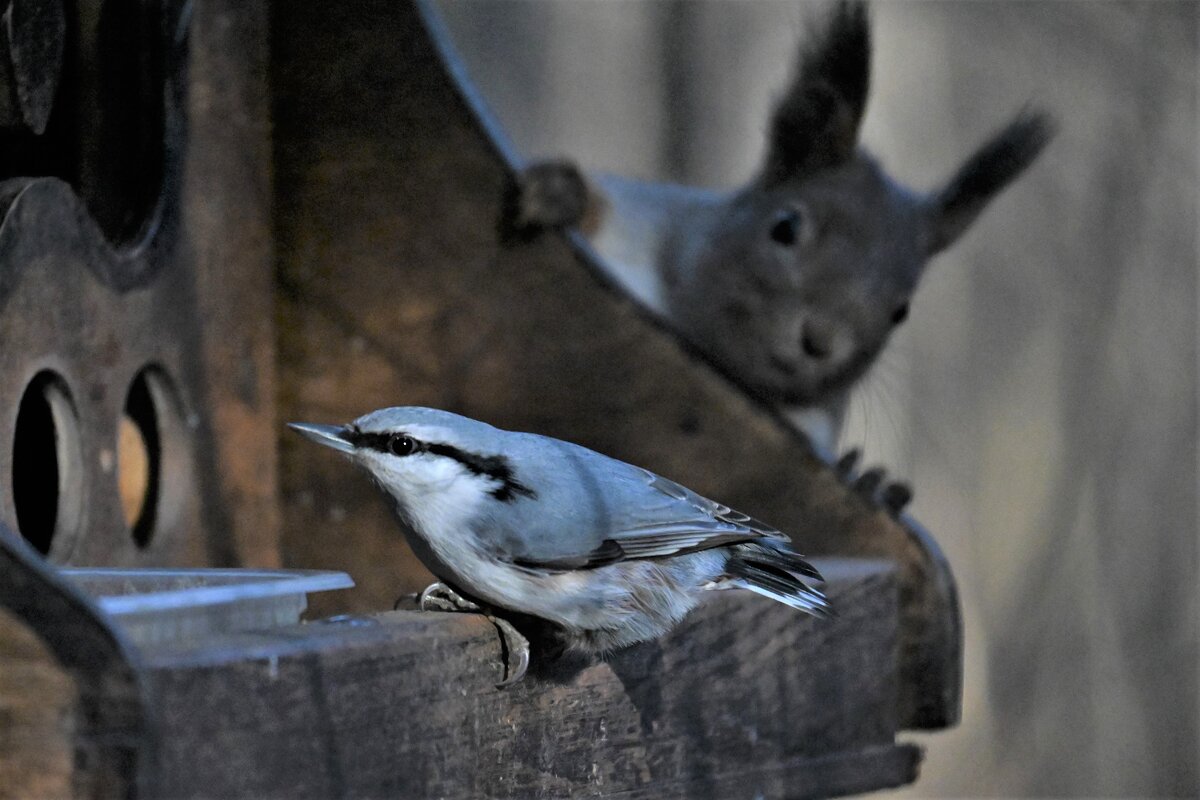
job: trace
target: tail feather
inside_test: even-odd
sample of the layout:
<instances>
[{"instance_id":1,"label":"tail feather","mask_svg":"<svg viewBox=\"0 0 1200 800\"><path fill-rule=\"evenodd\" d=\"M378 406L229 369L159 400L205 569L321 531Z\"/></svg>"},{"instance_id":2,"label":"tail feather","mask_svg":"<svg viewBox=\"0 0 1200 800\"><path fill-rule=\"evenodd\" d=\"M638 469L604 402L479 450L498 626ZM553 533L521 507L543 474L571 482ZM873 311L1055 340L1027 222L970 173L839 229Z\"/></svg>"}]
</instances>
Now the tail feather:
<instances>
[{"instance_id":1,"label":"tail feather","mask_svg":"<svg viewBox=\"0 0 1200 800\"><path fill-rule=\"evenodd\" d=\"M830 614L828 601L823 593L805 583L801 576L820 579L819 573L799 555L780 549L762 547L756 543L737 546L725 566L725 573L731 585L749 590L810 614L824 617Z\"/></svg>"},{"instance_id":2,"label":"tail feather","mask_svg":"<svg viewBox=\"0 0 1200 800\"><path fill-rule=\"evenodd\" d=\"M769 565L789 573L808 577L819 581L823 581L821 574L807 561L800 555L789 550L786 542L777 542L770 540L762 540L754 543L742 545L733 549L737 554L752 562Z\"/></svg>"}]
</instances>

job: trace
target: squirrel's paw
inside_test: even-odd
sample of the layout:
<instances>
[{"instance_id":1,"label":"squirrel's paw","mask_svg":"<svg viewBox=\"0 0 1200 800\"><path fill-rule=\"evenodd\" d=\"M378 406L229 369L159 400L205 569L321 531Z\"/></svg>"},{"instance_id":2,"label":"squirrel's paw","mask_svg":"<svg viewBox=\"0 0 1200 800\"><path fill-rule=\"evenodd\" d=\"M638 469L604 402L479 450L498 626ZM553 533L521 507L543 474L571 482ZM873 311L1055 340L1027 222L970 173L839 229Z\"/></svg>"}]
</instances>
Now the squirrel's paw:
<instances>
[{"instance_id":1,"label":"squirrel's paw","mask_svg":"<svg viewBox=\"0 0 1200 800\"><path fill-rule=\"evenodd\" d=\"M883 509L894 517L898 517L907 505L911 502L913 495L912 489L907 483L899 481L889 481L885 479L886 473L883 468L875 467L859 473L857 469L861 453L855 447L843 455L834 466L835 473L842 482L870 503Z\"/></svg>"},{"instance_id":2,"label":"squirrel's paw","mask_svg":"<svg viewBox=\"0 0 1200 800\"><path fill-rule=\"evenodd\" d=\"M588 186L583 174L573 162L562 160L536 162L523 170L517 177L512 206L511 221L514 228L519 231L530 231L547 228L559 228L578 224L583 220L588 204Z\"/></svg>"}]
</instances>

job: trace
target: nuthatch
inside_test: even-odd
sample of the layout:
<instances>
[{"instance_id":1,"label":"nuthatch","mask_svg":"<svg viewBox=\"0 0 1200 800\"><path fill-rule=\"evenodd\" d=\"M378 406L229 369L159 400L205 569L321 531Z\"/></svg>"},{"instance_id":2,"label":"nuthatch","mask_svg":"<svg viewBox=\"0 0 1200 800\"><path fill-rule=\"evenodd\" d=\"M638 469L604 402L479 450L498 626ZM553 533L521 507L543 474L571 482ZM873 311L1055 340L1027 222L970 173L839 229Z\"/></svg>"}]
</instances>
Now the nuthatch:
<instances>
[{"instance_id":1,"label":"nuthatch","mask_svg":"<svg viewBox=\"0 0 1200 800\"><path fill-rule=\"evenodd\" d=\"M419 407L396 407L372 412L345 426L293 423L289 426L317 443L334 448L365 469L390 499L416 555L441 580L421 593L422 609L483 611L462 594L489 606L548 620L560 629L568 646L587 652L600 653L658 637L679 622L709 589L745 589L815 615L826 614L826 599L805 581L821 575L793 549L789 538L777 530L648 471L567 442L534 434L511 432L449 412ZM487 613L503 634L510 660L505 686L520 680L528 664L529 643L507 622Z\"/></svg>"}]
</instances>

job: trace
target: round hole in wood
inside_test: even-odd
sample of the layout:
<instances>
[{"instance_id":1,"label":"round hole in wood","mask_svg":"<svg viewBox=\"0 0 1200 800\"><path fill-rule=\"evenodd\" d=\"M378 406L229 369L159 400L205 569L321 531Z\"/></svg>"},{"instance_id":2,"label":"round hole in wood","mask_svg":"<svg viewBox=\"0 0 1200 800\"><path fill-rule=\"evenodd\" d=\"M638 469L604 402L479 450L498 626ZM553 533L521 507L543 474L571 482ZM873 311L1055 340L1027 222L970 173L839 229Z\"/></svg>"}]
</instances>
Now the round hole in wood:
<instances>
[{"instance_id":1,"label":"round hole in wood","mask_svg":"<svg viewBox=\"0 0 1200 800\"><path fill-rule=\"evenodd\" d=\"M49 554L53 543L77 532L82 514L83 470L77 416L66 382L55 373L45 370L36 375L26 388L19 405L13 444L12 467L12 488L18 528L25 539L43 554Z\"/></svg>"},{"instance_id":2,"label":"round hole in wood","mask_svg":"<svg viewBox=\"0 0 1200 800\"><path fill-rule=\"evenodd\" d=\"M162 470L162 427L160 418L168 389L165 375L155 367L146 367L136 376L128 392L118 430L117 454L119 490L124 517L136 544L143 549L150 544L155 529L161 492Z\"/></svg>"}]
</instances>

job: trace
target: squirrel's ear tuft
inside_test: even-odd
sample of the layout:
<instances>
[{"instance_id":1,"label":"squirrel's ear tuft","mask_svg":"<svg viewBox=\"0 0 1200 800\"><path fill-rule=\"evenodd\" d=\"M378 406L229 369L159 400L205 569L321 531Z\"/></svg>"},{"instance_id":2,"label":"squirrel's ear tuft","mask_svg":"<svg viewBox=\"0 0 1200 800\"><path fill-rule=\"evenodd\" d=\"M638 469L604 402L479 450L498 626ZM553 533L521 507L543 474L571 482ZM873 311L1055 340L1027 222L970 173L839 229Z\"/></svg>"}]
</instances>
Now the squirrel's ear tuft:
<instances>
[{"instance_id":1,"label":"squirrel's ear tuft","mask_svg":"<svg viewBox=\"0 0 1200 800\"><path fill-rule=\"evenodd\" d=\"M990 201L1030 165L1053 137L1055 130L1053 120L1043 112L1025 110L968 158L946 185L928 199L925 225L925 250L928 255L932 255L951 245L973 222Z\"/></svg>"},{"instance_id":2,"label":"squirrel's ear tuft","mask_svg":"<svg viewBox=\"0 0 1200 800\"><path fill-rule=\"evenodd\" d=\"M841 0L821 29L810 36L801 51L794 81L776 107L771 123L763 179L768 184L777 183L846 161L854 152L869 89L871 44L867 5L857 1Z\"/></svg>"}]
</instances>

